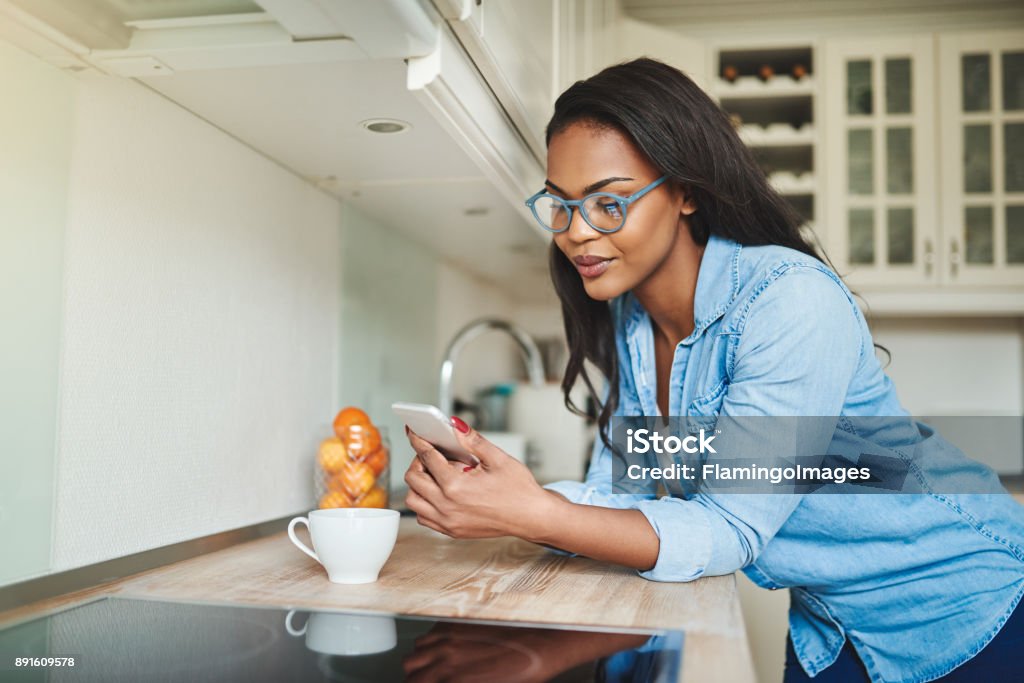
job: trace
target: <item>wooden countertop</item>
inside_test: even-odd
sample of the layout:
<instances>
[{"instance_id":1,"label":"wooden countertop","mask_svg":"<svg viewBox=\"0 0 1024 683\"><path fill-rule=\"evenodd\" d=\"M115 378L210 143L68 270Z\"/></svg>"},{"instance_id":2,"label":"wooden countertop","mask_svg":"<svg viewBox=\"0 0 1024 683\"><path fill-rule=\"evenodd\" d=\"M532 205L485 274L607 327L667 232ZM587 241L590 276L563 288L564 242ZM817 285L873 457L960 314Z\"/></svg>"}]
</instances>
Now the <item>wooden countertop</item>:
<instances>
[{"instance_id":1,"label":"wooden countertop","mask_svg":"<svg viewBox=\"0 0 1024 683\"><path fill-rule=\"evenodd\" d=\"M685 631L682 681L755 681L734 576L710 577L687 583L662 583L645 580L630 570L581 558L569 558L517 539L454 540L420 526L411 518L402 518L397 544L377 583L361 585L331 584L321 566L295 548L283 532L175 563L92 588L0 613L0 625L107 595L142 598L307 608L362 610L422 615L645 629L665 628Z\"/></svg>"}]
</instances>

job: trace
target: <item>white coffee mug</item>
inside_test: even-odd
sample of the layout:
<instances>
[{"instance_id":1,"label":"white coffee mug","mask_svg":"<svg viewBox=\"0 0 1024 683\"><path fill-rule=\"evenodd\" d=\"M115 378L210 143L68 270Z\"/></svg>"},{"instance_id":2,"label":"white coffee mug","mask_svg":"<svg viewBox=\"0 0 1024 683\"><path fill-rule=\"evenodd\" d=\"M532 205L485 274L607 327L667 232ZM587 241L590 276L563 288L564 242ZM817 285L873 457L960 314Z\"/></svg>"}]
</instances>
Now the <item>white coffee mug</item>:
<instances>
[{"instance_id":1,"label":"white coffee mug","mask_svg":"<svg viewBox=\"0 0 1024 683\"><path fill-rule=\"evenodd\" d=\"M395 510L371 508L338 508L314 510L307 517L297 517L291 520L288 529L289 538L297 547L326 568L330 582L352 584L370 583L376 581L396 542L399 525L399 512ZM300 522L309 528L313 549L309 548L296 537L295 528Z\"/></svg>"},{"instance_id":2,"label":"white coffee mug","mask_svg":"<svg viewBox=\"0 0 1024 683\"><path fill-rule=\"evenodd\" d=\"M292 625L292 620L297 610L288 611L285 621L285 628L290 635L298 637L305 636L306 646L311 650L324 654L332 655L351 656L372 654L392 650L397 644L397 631L395 619L390 616L364 615L343 613L321 612L311 612L305 625L299 630Z\"/></svg>"}]
</instances>

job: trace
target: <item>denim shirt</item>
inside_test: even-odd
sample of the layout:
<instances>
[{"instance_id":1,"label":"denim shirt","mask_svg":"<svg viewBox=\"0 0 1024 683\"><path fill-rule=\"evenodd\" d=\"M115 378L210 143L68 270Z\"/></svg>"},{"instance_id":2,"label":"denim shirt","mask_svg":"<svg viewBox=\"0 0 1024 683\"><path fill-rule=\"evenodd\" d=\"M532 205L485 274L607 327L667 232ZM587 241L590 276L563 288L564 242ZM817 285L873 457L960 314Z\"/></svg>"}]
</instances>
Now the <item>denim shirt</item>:
<instances>
[{"instance_id":1,"label":"denim shirt","mask_svg":"<svg viewBox=\"0 0 1024 683\"><path fill-rule=\"evenodd\" d=\"M1024 593L1024 508L1006 492L992 469L969 458L920 422L924 448L937 456L924 459L920 474L925 494L771 495L709 495L701 490L658 498L656 492L636 494L611 493L611 454L598 438L585 483L565 481L546 485L576 503L641 510L661 540L656 566L639 574L656 581L685 581L742 570L757 584L768 589L790 588L789 632L802 667L812 677L834 662L848 637L874 681L924 682L944 675L979 652L999 631ZM693 332L675 348L669 383L670 416L908 416L876 357L867 324L848 289L827 265L798 251L778 246L746 246L712 235L703 254L695 291ZM653 328L649 315L630 292L611 301L620 367L618 415L658 415ZM942 480L953 470L960 479L973 479L972 494L945 493Z\"/></svg>"}]
</instances>

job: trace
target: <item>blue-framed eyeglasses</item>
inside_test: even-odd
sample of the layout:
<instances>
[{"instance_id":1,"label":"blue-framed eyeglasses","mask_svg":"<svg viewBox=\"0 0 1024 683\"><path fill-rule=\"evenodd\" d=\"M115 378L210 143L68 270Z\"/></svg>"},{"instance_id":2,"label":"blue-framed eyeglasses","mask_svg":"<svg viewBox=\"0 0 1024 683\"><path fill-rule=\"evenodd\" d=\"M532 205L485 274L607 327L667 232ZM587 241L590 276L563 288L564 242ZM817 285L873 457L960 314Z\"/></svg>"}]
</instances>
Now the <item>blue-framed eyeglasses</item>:
<instances>
[{"instance_id":1,"label":"blue-framed eyeglasses","mask_svg":"<svg viewBox=\"0 0 1024 683\"><path fill-rule=\"evenodd\" d=\"M526 200L526 204L542 227L549 231L556 233L564 232L571 225L573 209L578 207L586 223L596 230L603 233L612 233L622 228L626 219L627 207L664 182L669 176L665 175L627 197L605 192L593 193L579 200L567 200L542 190Z\"/></svg>"}]
</instances>

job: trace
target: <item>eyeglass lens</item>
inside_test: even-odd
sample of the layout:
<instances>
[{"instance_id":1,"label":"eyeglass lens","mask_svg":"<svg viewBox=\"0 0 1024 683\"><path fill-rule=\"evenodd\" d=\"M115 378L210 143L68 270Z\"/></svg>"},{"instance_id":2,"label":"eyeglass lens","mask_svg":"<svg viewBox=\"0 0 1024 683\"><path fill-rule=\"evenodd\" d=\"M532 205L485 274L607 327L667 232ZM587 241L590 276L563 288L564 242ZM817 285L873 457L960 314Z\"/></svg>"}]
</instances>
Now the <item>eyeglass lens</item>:
<instances>
[{"instance_id":1,"label":"eyeglass lens","mask_svg":"<svg viewBox=\"0 0 1024 683\"><path fill-rule=\"evenodd\" d=\"M623 223L625 213L621 204L611 197L598 195L589 198L584 202L583 207L584 214L592 226L605 231L612 231L618 229ZM536 213L546 228L556 231L562 231L568 227L570 214L567 206L556 198L543 196L535 202Z\"/></svg>"},{"instance_id":2,"label":"eyeglass lens","mask_svg":"<svg viewBox=\"0 0 1024 683\"><path fill-rule=\"evenodd\" d=\"M535 201L534 205L536 213L540 220L546 228L556 231L561 231L568 227L569 219L569 213L568 208L562 202L555 198L546 196L542 196Z\"/></svg>"}]
</instances>

